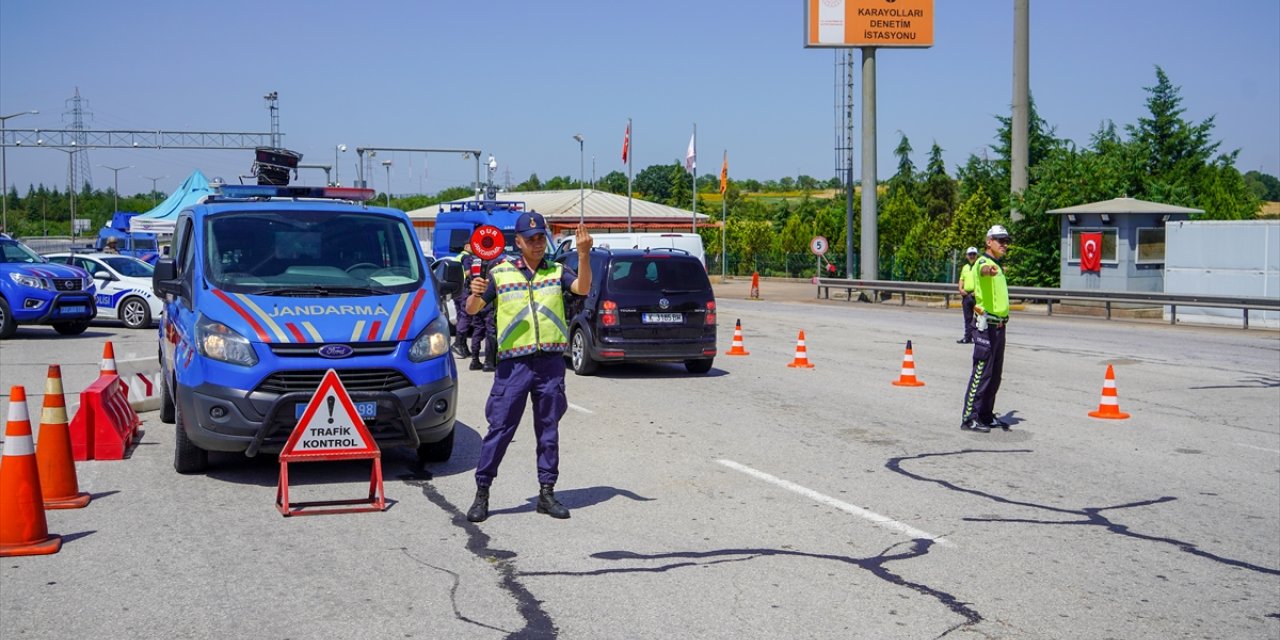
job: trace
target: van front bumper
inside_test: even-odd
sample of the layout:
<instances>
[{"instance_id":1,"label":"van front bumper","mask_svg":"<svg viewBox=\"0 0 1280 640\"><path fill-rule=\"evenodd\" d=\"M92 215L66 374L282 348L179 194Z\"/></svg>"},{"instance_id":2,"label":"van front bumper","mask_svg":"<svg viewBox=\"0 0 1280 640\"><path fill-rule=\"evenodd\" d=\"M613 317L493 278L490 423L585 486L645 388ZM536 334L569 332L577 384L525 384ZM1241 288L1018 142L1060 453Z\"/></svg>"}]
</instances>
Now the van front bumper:
<instances>
[{"instance_id":1,"label":"van front bumper","mask_svg":"<svg viewBox=\"0 0 1280 640\"><path fill-rule=\"evenodd\" d=\"M297 423L296 413L298 404L304 405L311 400L311 393L297 392L275 394L239 389L206 383L190 389L180 388L175 396L188 437L196 446L208 451L243 452L249 457L261 452L276 453L281 450ZM452 378L446 377L423 385L388 391L348 391L353 402L376 402L376 418L364 422L380 448L403 446L413 447L442 440L450 434L454 426L457 389Z\"/></svg>"}]
</instances>

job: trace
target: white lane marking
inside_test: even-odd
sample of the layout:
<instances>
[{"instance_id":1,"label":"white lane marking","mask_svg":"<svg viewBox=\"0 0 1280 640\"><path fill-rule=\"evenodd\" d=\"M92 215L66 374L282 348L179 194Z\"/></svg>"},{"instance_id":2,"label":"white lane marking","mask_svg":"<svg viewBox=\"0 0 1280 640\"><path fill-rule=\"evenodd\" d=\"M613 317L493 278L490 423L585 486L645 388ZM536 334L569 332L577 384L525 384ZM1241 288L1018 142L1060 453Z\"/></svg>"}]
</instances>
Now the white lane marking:
<instances>
[{"instance_id":1,"label":"white lane marking","mask_svg":"<svg viewBox=\"0 0 1280 640\"><path fill-rule=\"evenodd\" d=\"M1241 443L1232 443L1238 446L1258 450L1267 452L1280 454L1280 450L1255 446Z\"/></svg>"},{"instance_id":2,"label":"white lane marking","mask_svg":"<svg viewBox=\"0 0 1280 640\"><path fill-rule=\"evenodd\" d=\"M572 403L568 403L568 407L577 411L588 414L593 414L594 412L590 410Z\"/></svg>"},{"instance_id":3,"label":"white lane marking","mask_svg":"<svg viewBox=\"0 0 1280 640\"><path fill-rule=\"evenodd\" d=\"M934 541L941 546L954 546L948 540L920 530L882 515L845 502L791 482L727 459L718 459L718 463L751 476L802 495L818 502L866 519L878 525L904 533L914 538L924 538Z\"/></svg>"}]
</instances>

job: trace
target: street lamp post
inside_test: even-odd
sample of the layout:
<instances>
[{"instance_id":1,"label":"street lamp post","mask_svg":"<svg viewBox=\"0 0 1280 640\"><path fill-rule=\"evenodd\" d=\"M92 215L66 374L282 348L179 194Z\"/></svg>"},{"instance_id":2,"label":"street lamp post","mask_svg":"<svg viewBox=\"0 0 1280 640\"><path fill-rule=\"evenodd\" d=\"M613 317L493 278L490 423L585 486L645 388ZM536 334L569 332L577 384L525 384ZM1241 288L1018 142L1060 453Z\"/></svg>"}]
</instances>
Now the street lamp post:
<instances>
[{"instance_id":1,"label":"street lamp post","mask_svg":"<svg viewBox=\"0 0 1280 640\"><path fill-rule=\"evenodd\" d=\"M70 181L72 170L74 163L74 155L82 149L74 149L68 150L55 147L50 147L56 150L68 154L68 172L69 180L68 185L70 212L70 233L73 245L75 240L76 232L75 227L76 215L76 207L75 188L74 183Z\"/></svg>"},{"instance_id":2,"label":"street lamp post","mask_svg":"<svg viewBox=\"0 0 1280 640\"><path fill-rule=\"evenodd\" d=\"M384 160L380 163L385 167L387 176L387 184L386 201L388 208L390 205L390 193L391 189L390 180L390 172L392 164L392 160Z\"/></svg>"},{"instance_id":3,"label":"street lamp post","mask_svg":"<svg viewBox=\"0 0 1280 640\"><path fill-rule=\"evenodd\" d=\"M39 114L38 110L30 110L3 116L0 116L0 191L4 191L0 199L0 228L7 232L9 231L7 223L7 198L8 194L7 171L7 167L4 153L5 147L3 143L5 122L9 119L24 115Z\"/></svg>"},{"instance_id":4,"label":"street lamp post","mask_svg":"<svg viewBox=\"0 0 1280 640\"><path fill-rule=\"evenodd\" d=\"M164 179L169 176L153 177L144 177L146 179L153 181L153 187L151 191L153 202L153 206L155 206L157 199L157 191L156 184L159 179Z\"/></svg>"},{"instance_id":5,"label":"street lamp post","mask_svg":"<svg viewBox=\"0 0 1280 640\"><path fill-rule=\"evenodd\" d=\"M339 152L345 152L348 147L344 144L338 144L335 148L334 177L334 181L333 186L337 187L341 186L339 175Z\"/></svg>"},{"instance_id":6,"label":"street lamp post","mask_svg":"<svg viewBox=\"0 0 1280 640\"><path fill-rule=\"evenodd\" d=\"M572 137L579 142L580 152L580 224L584 223L585 213L583 182L585 176L584 171L584 136L579 133Z\"/></svg>"},{"instance_id":7,"label":"street lamp post","mask_svg":"<svg viewBox=\"0 0 1280 640\"><path fill-rule=\"evenodd\" d=\"M134 167L131 165L120 167L113 167L105 165L98 165L101 167L114 171L114 199L113 208L114 206L113 216L115 211L119 211L118 204L118 171Z\"/></svg>"}]
</instances>

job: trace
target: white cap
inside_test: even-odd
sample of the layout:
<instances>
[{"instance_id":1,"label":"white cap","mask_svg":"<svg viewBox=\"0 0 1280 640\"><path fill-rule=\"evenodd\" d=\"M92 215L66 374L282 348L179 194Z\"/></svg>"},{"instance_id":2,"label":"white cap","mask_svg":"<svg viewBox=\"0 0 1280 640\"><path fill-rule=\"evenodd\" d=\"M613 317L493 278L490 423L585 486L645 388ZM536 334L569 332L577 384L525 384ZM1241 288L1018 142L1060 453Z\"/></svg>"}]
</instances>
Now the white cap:
<instances>
[{"instance_id":1,"label":"white cap","mask_svg":"<svg viewBox=\"0 0 1280 640\"><path fill-rule=\"evenodd\" d=\"M1008 238L1009 234L1003 226L999 225L993 225L988 231L986 235L987 238Z\"/></svg>"},{"instance_id":2,"label":"white cap","mask_svg":"<svg viewBox=\"0 0 1280 640\"><path fill-rule=\"evenodd\" d=\"M966 255L973 255L978 253L978 249L974 246L970 246L966 251Z\"/></svg>"}]
</instances>

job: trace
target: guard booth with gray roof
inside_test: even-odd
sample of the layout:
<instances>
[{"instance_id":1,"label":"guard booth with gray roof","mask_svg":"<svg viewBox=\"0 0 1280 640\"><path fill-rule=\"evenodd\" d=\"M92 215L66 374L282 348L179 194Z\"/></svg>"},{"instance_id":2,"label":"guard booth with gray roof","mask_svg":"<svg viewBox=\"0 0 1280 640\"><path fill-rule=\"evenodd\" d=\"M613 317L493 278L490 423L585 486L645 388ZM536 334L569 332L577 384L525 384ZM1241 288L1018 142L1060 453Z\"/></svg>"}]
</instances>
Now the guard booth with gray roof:
<instances>
[{"instance_id":1,"label":"guard booth with gray roof","mask_svg":"<svg viewBox=\"0 0 1280 640\"><path fill-rule=\"evenodd\" d=\"M1168 223L1188 220L1192 214L1201 214L1202 210L1126 198L1115 199L1047 211L1060 217L1061 256L1060 288L1075 290L1094 289L1118 291L1164 292L1165 228ZM1102 232L1100 272L1082 273L1080 269L1080 234L1086 232Z\"/></svg>"}]
</instances>

